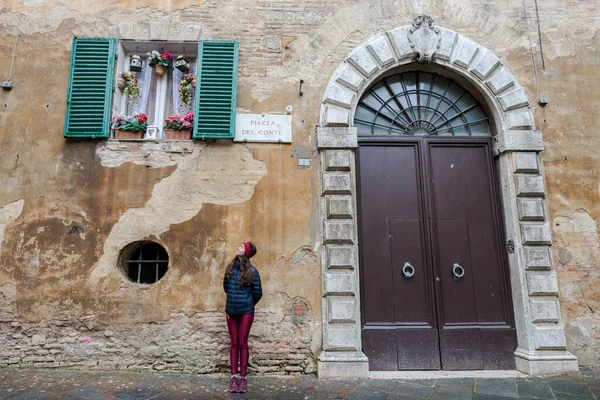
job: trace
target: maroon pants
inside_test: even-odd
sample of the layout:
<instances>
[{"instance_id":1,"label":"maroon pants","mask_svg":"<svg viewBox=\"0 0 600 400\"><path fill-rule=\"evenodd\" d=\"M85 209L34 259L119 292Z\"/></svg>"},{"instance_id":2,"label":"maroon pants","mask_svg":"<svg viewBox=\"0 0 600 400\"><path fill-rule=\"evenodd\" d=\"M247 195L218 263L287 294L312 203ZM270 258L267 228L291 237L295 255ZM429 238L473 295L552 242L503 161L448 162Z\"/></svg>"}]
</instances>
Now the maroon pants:
<instances>
[{"instance_id":1,"label":"maroon pants","mask_svg":"<svg viewBox=\"0 0 600 400\"><path fill-rule=\"evenodd\" d=\"M254 317L254 313L249 314L235 315L227 315L227 325L231 341L230 348L230 356L231 374L235 376L238 372L238 356L240 359L240 369L241 376L246 376L247 369L249 358L248 342L249 332L253 322Z\"/></svg>"}]
</instances>

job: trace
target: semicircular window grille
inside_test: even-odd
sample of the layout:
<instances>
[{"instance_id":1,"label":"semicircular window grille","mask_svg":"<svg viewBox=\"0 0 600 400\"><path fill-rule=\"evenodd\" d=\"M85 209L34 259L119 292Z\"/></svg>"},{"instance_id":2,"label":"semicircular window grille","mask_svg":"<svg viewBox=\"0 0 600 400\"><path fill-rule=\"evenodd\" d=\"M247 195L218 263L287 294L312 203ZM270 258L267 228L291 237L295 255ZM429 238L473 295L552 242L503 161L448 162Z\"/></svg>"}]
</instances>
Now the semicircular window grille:
<instances>
[{"instance_id":1,"label":"semicircular window grille","mask_svg":"<svg viewBox=\"0 0 600 400\"><path fill-rule=\"evenodd\" d=\"M407 72L385 78L368 90L358 103L354 119L354 124L360 135L428 135L451 136L492 136L487 117L480 105L465 89L448 79L435 74L418 72Z\"/></svg>"}]
</instances>

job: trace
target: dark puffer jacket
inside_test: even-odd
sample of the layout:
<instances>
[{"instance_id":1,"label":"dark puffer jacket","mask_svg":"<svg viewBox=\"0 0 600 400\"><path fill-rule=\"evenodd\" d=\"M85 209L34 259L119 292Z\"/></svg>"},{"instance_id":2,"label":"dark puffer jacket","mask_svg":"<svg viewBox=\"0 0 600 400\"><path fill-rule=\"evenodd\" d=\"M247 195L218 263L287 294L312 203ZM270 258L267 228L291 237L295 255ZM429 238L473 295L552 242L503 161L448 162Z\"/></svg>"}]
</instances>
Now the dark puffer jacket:
<instances>
[{"instance_id":1,"label":"dark puffer jacket","mask_svg":"<svg viewBox=\"0 0 600 400\"><path fill-rule=\"evenodd\" d=\"M238 259L234 267L231 277L224 276L223 283L224 290L227 294L226 303L226 313L230 315L237 315L253 313L255 306L260 300L262 296L262 289L260 276L257 269L251 265L253 276L253 281L252 285L242 286L239 285L240 273L240 264Z\"/></svg>"}]
</instances>

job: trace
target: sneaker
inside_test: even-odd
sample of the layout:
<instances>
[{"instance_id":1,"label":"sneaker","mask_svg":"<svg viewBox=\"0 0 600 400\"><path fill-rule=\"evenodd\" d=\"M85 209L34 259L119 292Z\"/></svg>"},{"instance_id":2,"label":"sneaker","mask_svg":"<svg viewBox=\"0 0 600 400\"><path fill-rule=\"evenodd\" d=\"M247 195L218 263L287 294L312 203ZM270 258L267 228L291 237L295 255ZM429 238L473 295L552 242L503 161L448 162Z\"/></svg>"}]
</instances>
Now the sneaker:
<instances>
[{"instance_id":1,"label":"sneaker","mask_svg":"<svg viewBox=\"0 0 600 400\"><path fill-rule=\"evenodd\" d=\"M229 392L234 393L238 392L238 388L239 382L238 384L238 379L236 376L232 376L230 382L229 388Z\"/></svg>"},{"instance_id":2,"label":"sneaker","mask_svg":"<svg viewBox=\"0 0 600 400\"><path fill-rule=\"evenodd\" d=\"M247 391L247 378L245 377L241 377L239 383L238 393L246 393Z\"/></svg>"}]
</instances>

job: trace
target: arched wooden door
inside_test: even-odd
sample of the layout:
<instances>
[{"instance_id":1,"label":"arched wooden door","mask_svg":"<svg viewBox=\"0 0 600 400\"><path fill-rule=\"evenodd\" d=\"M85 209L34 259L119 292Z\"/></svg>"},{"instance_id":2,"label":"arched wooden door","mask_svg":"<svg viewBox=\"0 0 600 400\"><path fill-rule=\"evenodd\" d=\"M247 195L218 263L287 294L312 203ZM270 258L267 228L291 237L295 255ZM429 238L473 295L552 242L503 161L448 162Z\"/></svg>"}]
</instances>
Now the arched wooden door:
<instances>
[{"instance_id":1,"label":"arched wooden door","mask_svg":"<svg viewBox=\"0 0 600 400\"><path fill-rule=\"evenodd\" d=\"M500 204L491 149L492 141L485 113L468 93L447 79L432 74L406 73L387 78L375 85L362 97L356 112L355 124L359 129L359 147L357 155L357 172L359 200L359 237L361 269L362 348L368 357L371 370L407 370L436 369L453 370L514 368L515 332L500 216Z\"/></svg>"}]
</instances>

